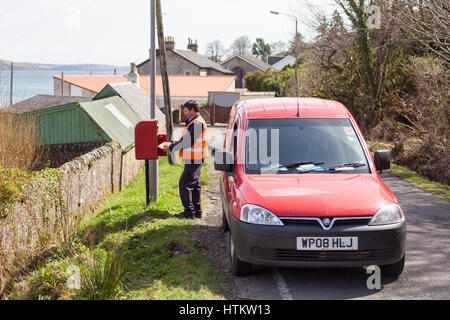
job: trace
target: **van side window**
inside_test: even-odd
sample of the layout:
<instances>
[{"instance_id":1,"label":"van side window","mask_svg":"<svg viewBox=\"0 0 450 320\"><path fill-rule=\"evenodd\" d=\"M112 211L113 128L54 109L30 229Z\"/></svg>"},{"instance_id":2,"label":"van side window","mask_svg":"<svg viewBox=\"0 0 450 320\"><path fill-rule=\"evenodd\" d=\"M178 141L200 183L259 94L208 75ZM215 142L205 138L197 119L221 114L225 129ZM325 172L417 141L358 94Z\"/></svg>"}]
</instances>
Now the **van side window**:
<instances>
[{"instance_id":1,"label":"van side window","mask_svg":"<svg viewBox=\"0 0 450 320\"><path fill-rule=\"evenodd\" d=\"M233 129L233 131L231 145L231 147L230 151L233 155L233 158L236 163L237 147L237 143L238 139L237 134L238 133L237 129L238 127L236 122Z\"/></svg>"}]
</instances>

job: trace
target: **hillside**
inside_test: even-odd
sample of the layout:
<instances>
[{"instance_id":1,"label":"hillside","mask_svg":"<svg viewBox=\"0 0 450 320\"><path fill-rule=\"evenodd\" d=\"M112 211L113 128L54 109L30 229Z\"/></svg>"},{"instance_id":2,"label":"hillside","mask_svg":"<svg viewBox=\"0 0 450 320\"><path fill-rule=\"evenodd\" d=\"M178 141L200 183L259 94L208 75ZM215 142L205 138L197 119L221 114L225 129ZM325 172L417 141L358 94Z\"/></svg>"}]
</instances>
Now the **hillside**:
<instances>
[{"instance_id":1,"label":"hillside","mask_svg":"<svg viewBox=\"0 0 450 320\"><path fill-rule=\"evenodd\" d=\"M84 70L107 71L112 70L116 68L118 72L123 71L127 71L129 67L98 64L46 64L34 63L18 62L14 62L14 70L48 70L61 71L80 70ZM10 61L0 59L0 70L10 70Z\"/></svg>"}]
</instances>

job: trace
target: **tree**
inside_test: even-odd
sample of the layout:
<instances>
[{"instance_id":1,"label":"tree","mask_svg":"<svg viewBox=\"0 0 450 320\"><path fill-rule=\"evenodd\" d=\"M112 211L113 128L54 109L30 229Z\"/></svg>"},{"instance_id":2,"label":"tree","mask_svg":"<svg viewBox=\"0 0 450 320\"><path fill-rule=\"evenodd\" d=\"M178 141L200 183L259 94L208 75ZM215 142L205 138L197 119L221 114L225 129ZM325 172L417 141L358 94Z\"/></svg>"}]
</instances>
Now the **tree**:
<instances>
[{"instance_id":1,"label":"tree","mask_svg":"<svg viewBox=\"0 0 450 320\"><path fill-rule=\"evenodd\" d=\"M275 54L284 54L287 50L287 46L285 42L281 41L277 41L270 44L272 53Z\"/></svg>"},{"instance_id":2,"label":"tree","mask_svg":"<svg viewBox=\"0 0 450 320\"><path fill-rule=\"evenodd\" d=\"M367 13L366 15L367 5L364 0L335 0L337 4L341 7L346 15L350 20L357 34L358 47L362 68L364 75L363 79L367 88L371 93L374 98L376 95L376 89L377 85L375 76L376 74L372 67L372 56L373 54L370 45L369 29L367 23Z\"/></svg>"},{"instance_id":3,"label":"tree","mask_svg":"<svg viewBox=\"0 0 450 320\"><path fill-rule=\"evenodd\" d=\"M208 43L206 47L206 54L209 58L217 63L219 62L224 54L224 47L221 41L221 40L216 39L211 42Z\"/></svg>"},{"instance_id":4,"label":"tree","mask_svg":"<svg viewBox=\"0 0 450 320\"><path fill-rule=\"evenodd\" d=\"M450 6L449 2L440 0L408 0L409 6L411 9L406 17L407 24L412 35L421 45L434 54L444 59L449 63L450 61L450 21L449 17L450 13Z\"/></svg>"},{"instance_id":5,"label":"tree","mask_svg":"<svg viewBox=\"0 0 450 320\"><path fill-rule=\"evenodd\" d=\"M252 53L255 57L256 56L265 61L267 61L268 56L272 54L272 50L270 44L266 43L263 38L256 38L256 42L254 43L253 44L252 49Z\"/></svg>"},{"instance_id":6,"label":"tree","mask_svg":"<svg viewBox=\"0 0 450 320\"><path fill-rule=\"evenodd\" d=\"M277 97L295 96L295 89L294 68L291 66L287 66L281 70L276 70L256 71L248 73L245 78L246 88L252 91L258 92L259 91L265 91L274 92Z\"/></svg>"},{"instance_id":7,"label":"tree","mask_svg":"<svg viewBox=\"0 0 450 320\"><path fill-rule=\"evenodd\" d=\"M234 41L231 47L231 53L234 54L249 54L251 49L251 42L248 36L241 36Z\"/></svg>"}]
</instances>

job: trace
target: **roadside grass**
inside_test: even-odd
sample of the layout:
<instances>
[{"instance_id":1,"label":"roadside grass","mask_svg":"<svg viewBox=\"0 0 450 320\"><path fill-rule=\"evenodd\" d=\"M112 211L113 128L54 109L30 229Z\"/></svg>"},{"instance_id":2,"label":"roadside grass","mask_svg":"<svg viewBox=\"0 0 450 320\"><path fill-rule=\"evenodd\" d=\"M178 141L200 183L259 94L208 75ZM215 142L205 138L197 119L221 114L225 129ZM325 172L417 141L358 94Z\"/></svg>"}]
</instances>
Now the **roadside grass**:
<instances>
[{"instance_id":1,"label":"roadside grass","mask_svg":"<svg viewBox=\"0 0 450 320\"><path fill-rule=\"evenodd\" d=\"M450 189L448 185L437 182L431 181L425 177L420 175L414 171L411 170L406 167L398 165L391 163L391 167L389 171L402 179L407 181L419 188L423 190L431 193L437 197L445 201L450 202ZM382 142L371 142L367 141L368 145L373 157L373 153L377 150L383 149L392 150L392 145L388 143Z\"/></svg>"},{"instance_id":2,"label":"roadside grass","mask_svg":"<svg viewBox=\"0 0 450 320\"><path fill-rule=\"evenodd\" d=\"M82 224L78 233L71 242L60 246L53 257L42 263L23 280L13 285L9 299L152 299L157 300L190 299L225 299L230 289L225 286L225 275L215 269L213 263L201 253L206 247L193 239L197 229L193 220L182 220L174 218L172 214L183 210L178 193L178 181L183 169L182 165L169 166L167 159L160 159L159 164L159 203L152 202L150 209L145 204L145 173L140 173L125 190L109 197L104 206L95 213ZM67 285L77 273L81 276L78 282L79 290ZM202 180L205 185L209 184L210 175L203 169Z\"/></svg>"},{"instance_id":3,"label":"roadside grass","mask_svg":"<svg viewBox=\"0 0 450 320\"><path fill-rule=\"evenodd\" d=\"M428 180L428 179L405 167L394 164L391 164L391 168L390 171L397 176L411 183L421 189L427 191L431 193L437 197L445 201L450 202L450 189L448 185L435 182Z\"/></svg>"}]
</instances>

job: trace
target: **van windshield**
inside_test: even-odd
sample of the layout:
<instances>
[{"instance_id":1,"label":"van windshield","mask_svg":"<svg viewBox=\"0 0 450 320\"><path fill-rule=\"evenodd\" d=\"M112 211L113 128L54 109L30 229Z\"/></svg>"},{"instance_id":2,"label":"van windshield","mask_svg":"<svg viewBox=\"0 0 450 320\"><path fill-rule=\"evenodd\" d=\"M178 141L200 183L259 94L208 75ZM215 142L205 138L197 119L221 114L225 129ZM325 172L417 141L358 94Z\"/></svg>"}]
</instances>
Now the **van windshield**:
<instances>
[{"instance_id":1,"label":"van windshield","mask_svg":"<svg viewBox=\"0 0 450 320\"><path fill-rule=\"evenodd\" d=\"M369 166L360 142L349 119L296 119L249 119L247 127L245 141L245 171L249 174L289 174L322 173L336 174L343 173L370 173Z\"/></svg>"}]
</instances>

